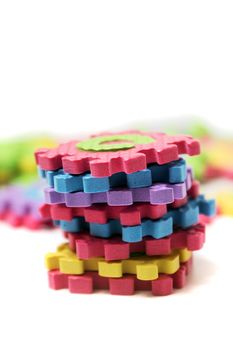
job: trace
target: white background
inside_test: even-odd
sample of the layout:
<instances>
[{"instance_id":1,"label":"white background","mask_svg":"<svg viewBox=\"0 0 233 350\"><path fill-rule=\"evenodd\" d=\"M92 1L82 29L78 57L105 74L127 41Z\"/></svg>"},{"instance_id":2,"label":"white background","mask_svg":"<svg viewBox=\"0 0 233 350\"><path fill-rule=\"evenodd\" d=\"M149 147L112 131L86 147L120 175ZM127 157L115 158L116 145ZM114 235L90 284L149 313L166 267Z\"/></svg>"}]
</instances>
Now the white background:
<instances>
[{"instance_id":1,"label":"white background","mask_svg":"<svg viewBox=\"0 0 233 350\"><path fill-rule=\"evenodd\" d=\"M152 119L156 127L156 118L186 115L197 115L208 119L218 126L228 128L233 115L232 90L233 81L232 16L232 1L207 1L203 0L187 1L156 1L98 0L74 1L46 0L34 1L2 0L0 4L0 113L1 122L0 137L19 132L45 130L57 133L78 133L82 131L94 131L117 127L131 122Z\"/></svg>"},{"instance_id":2,"label":"white background","mask_svg":"<svg viewBox=\"0 0 233 350\"><path fill-rule=\"evenodd\" d=\"M43 131L58 134L77 134L124 126L150 119L155 127L159 118L193 115L203 116L220 129L232 130L233 105L232 101L233 63L232 37L233 29L232 12L233 8L232 1L165 1L120 1L77 1L32 1L7 1L0 1L0 138L7 138L15 134ZM163 298L151 298L140 295L128 298L99 293L90 296L72 295L66 291L56 292L48 290L43 261L44 252L55 249L56 243L61 241L61 234L32 233L25 230L13 230L4 225L0 225L0 271L1 275L0 302L0 349L8 349L119 349L184 349L211 348L232 349L232 241L233 220L222 218L210 227L205 248L196 254L195 269L187 288L171 296Z\"/></svg>"}]
</instances>

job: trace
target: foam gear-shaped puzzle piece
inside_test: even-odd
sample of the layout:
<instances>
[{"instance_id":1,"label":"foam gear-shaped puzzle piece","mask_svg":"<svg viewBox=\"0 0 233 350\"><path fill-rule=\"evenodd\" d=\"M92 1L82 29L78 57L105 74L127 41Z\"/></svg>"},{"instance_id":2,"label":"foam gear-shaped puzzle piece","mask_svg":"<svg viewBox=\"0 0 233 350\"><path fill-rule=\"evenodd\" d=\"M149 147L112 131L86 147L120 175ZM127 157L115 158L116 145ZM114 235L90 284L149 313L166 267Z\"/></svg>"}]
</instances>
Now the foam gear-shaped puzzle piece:
<instances>
[{"instance_id":1,"label":"foam gear-shaped puzzle piece","mask_svg":"<svg viewBox=\"0 0 233 350\"><path fill-rule=\"evenodd\" d=\"M60 245L56 253L50 253L46 255L45 260L46 267L50 270L59 269L59 271L66 274L81 275L86 271L97 271L100 276L104 277L121 278L125 273L136 274L138 280L152 280L157 279L159 273L174 274L179 268L181 263L188 261L191 257L192 253L186 249L180 249L167 256L156 256L150 257L140 254L125 260L110 262L105 261L104 259L99 257L86 260L82 260L75 255L75 253L70 250L68 244Z\"/></svg>"},{"instance_id":2,"label":"foam gear-shaped puzzle piece","mask_svg":"<svg viewBox=\"0 0 233 350\"><path fill-rule=\"evenodd\" d=\"M81 174L90 170L91 176L103 177L110 176L116 173L123 172L129 174L146 169L147 165L151 163L165 164L178 159L180 154L197 155L200 153L200 146L198 141L189 136L171 136L161 133L147 133L139 131L130 131L114 134L107 133L107 134L93 137L86 141L73 141L63 144L53 149L39 149L35 154L37 165L44 170L57 170L61 168L67 173L72 174ZM104 149L104 144L106 147L106 137L110 137L115 141L114 146L115 150L111 151ZM88 149L82 145L90 141L97 142L99 147L93 149L89 143ZM121 142L123 138L127 142L130 138L129 148L125 149ZM120 146L116 151L116 145ZM134 140L132 143L132 134Z\"/></svg>"},{"instance_id":3,"label":"foam gear-shaped puzzle piece","mask_svg":"<svg viewBox=\"0 0 233 350\"><path fill-rule=\"evenodd\" d=\"M46 178L49 186L55 189L56 192L63 193L82 191L90 193L106 192L116 187L133 188L139 188L151 186L154 182L171 183L180 183L186 181L187 171L185 159L180 158L180 159L163 165L153 164L148 165L147 169L129 174L123 173L124 172L117 173L109 177L95 177L88 173L80 175L73 175L66 173L61 169L57 171L44 171L39 168L39 173L41 177Z\"/></svg>"},{"instance_id":4,"label":"foam gear-shaped puzzle piece","mask_svg":"<svg viewBox=\"0 0 233 350\"><path fill-rule=\"evenodd\" d=\"M134 189L122 189L112 190L107 192L95 193L91 194L83 192L65 193L65 194L56 192L54 189L50 188L45 189L45 197L46 203L52 204L56 204L65 203L69 207L87 207L93 204L106 203L110 206L122 206L127 205L129 206L137 202L147 202L153 204L167 204L171 203L175 200L184 198L187 194L185 183L172 185L173 184L157 184L149 187Z\"/></svg>"},{"instance_id":5,"label":"foam gear-shaped puzzle piece","mask_svg":"<svg viewBox=\"0 0 233 350\"><path fill-rule=\"evenodd\" d=\"M118 219L122 225L127 226L132 226L140 224L142 219L146 217L153 219L159 219L167 213L167 205L153 205L145 203L140 203L129 206L131 207L125 206L111 207L105 204L97 204L90 207L84 208L73 208L67 207L63 204L52 205L48 204L44 204L41 208L41 213L43 217L53 220L62 220L71 221L74 217L78 217L83 216L85 221L90 223L90 222L102 224L106 224L109 219Z\"/></svg>"},{"instance_id":6,"label":"foam gear-shaped puzzle piece","mask_svg":"<svg viewBox=\"0 0 233 350\"><path fill-rule=\"evenodd\" d=\"M142 238L149 234L151 236L154 238L160 238L165 237L169 235L173 232L173 220L168 215L158 220L143 219L141 225L129 226L121 226L118 220L111 220L106 224L101 224L91 223L89 224L90 234L98 237L102 237L106 238L111 237L115 234L122 234L122 240L126 242L137 242L142 240Z\"/></svg>"},{"instance_id":7,"label":"foam gear-shaped puzzle piece","mask_svg":"<svg viewBox=\"0 0 233 350\"><path fill-rule=\"evenodd\" d=\"M180 227L185 229L197 224L199 220L199 214L210 215L214 215L215 211L215 203L213 200L207 201L204 196L200 196L195 199L191 200L184 206L174 209L169 210L161 219L157 220L143 219L140 225L130 226L122 226L118 220L110 220L105 224L89 223L85 222L83 217L79 217L75 218L70 221L61 220L59 221L55 221L55 224L61 227L63 231L76 233L84 231L88 231L91 235L104 238L108 238L121 233L123 242L139 242L146 236L151 236L156 239L162 238L168 236L173 233L173 226Z\"/></svg>"},{"instance_id":8,"label":"foam gear-shaped puzzle piece","mask_svg":"<svg viewBox=\"0 0 233 350\"><path fill-rule=\"evenodd\" d=\"M70 221L55 221L54 224L60 227L63 231L76 233L84 231L89 231L91 235L104 238L108 238L118 234L122 235L122 240L126 242L136 242L140 241L144 236L149 235L154 238L158 238L165 237L171 234L173 230L173 217L167 216L157 220L142 220L142 223L140 225L130 226L122 226L118 220L109 220L106 224L86 223L82 217L75 218ZM196 219L195 223L198 223L198 218Z\"/></svg>"},{"instance_id":9,"label":"foam gear-shaped puzzle piece","mask_svg":"<svg viewBox=\"0 0 233 350\"><path fill-rule=\"evenodd\" d=\"M72 193L58 193L52 188L45 189L45 201L49 204L56 204L65 203L67 207L87 207L97 203L106 203L110 206L120 206L131 205L136 202L148 202L152 204L168 204L180 199L182 199L187 196L187 191L192 187L192 174L190 169L185 182L176 184L156 184L149 187L129 189L122 189L118 188L107 192L95 193L76 192Z\"/></svg>"},{"instance_id":10,"label":"foam gear-shaped puzzle piece","mask_svg":"<svg viewBox=\"0 0 233 350\"><path fill-rule=\"evenodd\" d=\"M32 138L25 138L14 139L10 141L0 141L0 184L5 184L10 183L14 180L20 181L20 183L31 183L36 181L36 166L33 154L35 149L42 146L45 147L54 147L57 143L53 140L47 137L36 135Z\"/></svg>"},{"instance_id":11,"label":"foam gear-shaped puzzle piece","mask_svg":"<svg viewBox=\"0 0 233 350\"><path fill-rule=\"evenodd\" d=\"M30 229L38 229L44 226L50 226L51 221L47 219L43 218L39 212L39 208L43 201L42 187L42 183L38 182L30 185L25 186L21 185L11 185L4 187L0 191L0 219L5 221L11 225L15 227L24 226Z\"/></svg>"},{"instance_id":12,"label":"foam gear-shaped puzzle piece","mask_svg":"<svg viewBox=\"0 0 233 350\"><path fill-rule=\"evenodd\" d=\"M42 215L45 219L56 220L62 220L71 221L75 217L83 216L86 222L93 222L101 224L105 224L110 219L119 219L121 224L125 226L132 226L140 224L142 219L143 218L147 217L151 219L158 219L167 213L167 205L153 205L146 203L136 203L131 206L109 206L105 204L97 204L90 207L67 207L63 204L43 204L40 209ZM192 186L188 192L190 198L195 199L199 194L199 183L194 180ZM180 200L175 200L170 206L174 208L177 208L186 204L187 204L188 198L186 197Z\"/></svg>"},{"instance_id":13,"label":"foam gear-shaped puzzle piece","mask_svg":"<svg viewBox=\"0 0 233 350\"><path fill-rule=\"evenodd\" d=\"M186 248L190 251L195 251L201 249L205 241L205 227L202 223L185 230L180 229L175 231L173 234L168 237L156 240L148 237L137 243L125 243L118 237L107 239L98 238L90 236L88 233L75 234L71 233L66 233L65 235L68 240L70 249L77 252L77 256L81 259L89 259L95 257L102 257L107 261L127 259L134 253L143 253L148 256L161 255L167 255L171 254L173 250L178 249Z\"/></svg>"},{"instance_id":14,"label":"foam gear-shaped puzzle piece","mask_svg":"<svg viewBox=\"0 0 233 350\"><path fill-rule=\"evenodd\" d=\"M109 290L110 294L115 295L133 295L137 291L151 291L152 295L157 296L163 296L170 295L173 291L173 289L180 289L184 287L186 283L186 277L190 272L192 265L192 257L186 262L181 264L180 268L173 274L168 275L160 273L157 279L150 281L143 281L138 279L133 275L126 274L120 278L108 278L99 276L97 272L87 272L82 275L70 275L64 274L58 270L54 270L48 271L48 275L49 287L54 290L67 289L72 293L78 293L89 294L94 292L94 290L103 289Z\"/></svg>"}]
</instances>

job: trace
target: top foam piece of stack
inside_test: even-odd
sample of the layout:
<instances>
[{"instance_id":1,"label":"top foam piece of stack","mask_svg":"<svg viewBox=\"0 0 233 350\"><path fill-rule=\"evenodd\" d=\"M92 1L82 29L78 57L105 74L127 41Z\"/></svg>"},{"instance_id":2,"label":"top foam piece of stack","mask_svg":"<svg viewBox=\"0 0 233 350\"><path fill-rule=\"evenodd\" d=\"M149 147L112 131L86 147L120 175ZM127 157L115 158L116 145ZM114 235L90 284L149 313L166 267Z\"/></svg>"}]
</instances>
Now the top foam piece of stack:
<instances>
[{"instance_id":1,"label":"top foam piece of stack","mask_svg":"<svg viewBox=\"0 0 233 350\"><path fill-rule=\"evenodd\" d=\"M179 159L179 154L198 155L200 152L200 146L198 141L188 136L171 136L161 133L147 133L139 131L130 131L116 134L110 133L93 137L87 140L81 141L73 141L60 145L53 149L40 149L35 153L37 163L40 169L47 171L56 171L62 168L65 173L76 175L88 172L93 176L98 177L108 177L114 174L122 172L128 174L140 171L146 169L148 164L156 163L157 164L166 164Z\"/></svg>"}]
</instances>

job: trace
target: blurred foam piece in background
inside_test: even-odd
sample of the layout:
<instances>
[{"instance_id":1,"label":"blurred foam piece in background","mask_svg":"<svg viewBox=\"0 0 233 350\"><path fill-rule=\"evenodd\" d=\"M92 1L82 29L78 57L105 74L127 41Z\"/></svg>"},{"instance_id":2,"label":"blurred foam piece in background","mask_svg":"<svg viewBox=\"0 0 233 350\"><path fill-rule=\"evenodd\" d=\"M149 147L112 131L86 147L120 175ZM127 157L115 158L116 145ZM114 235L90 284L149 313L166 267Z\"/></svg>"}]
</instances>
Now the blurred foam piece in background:
<instances>
[{"instance_id":1,"label":"blurred foam piece in background","mask_svg":"<svg viewBox=\"0 0 233 350\"><path fill-rule=\"evenodd\" d=\"M43 220L39 212L39 208L43 200L41 181L38 181L37 169L34 158L34 150L37 148L51 147L56 146L57 143L54 138L47 136L36 135L32 136L22 136L14 139L6 140L0 142L0 219L15 227L25 226L29 229L40 229L43 227L51 226L49 222Z\"/></svg>"},{"instance_id":2,"label":"blurred foam piece in background","mask_svg":"<svg viewBox=\"0 0 233 350\"><path fill-rule=\"evenodd\" d=\"M19 136L18 138L0 141L0 184L5 184L13 182L22 183L26 183L34 181L37 179L37 170L34 158L34 150L37 148L52 147L56 145L57 143L54 138L48 136L37 135L33 136Z\"/></svg>"}]
</instances>

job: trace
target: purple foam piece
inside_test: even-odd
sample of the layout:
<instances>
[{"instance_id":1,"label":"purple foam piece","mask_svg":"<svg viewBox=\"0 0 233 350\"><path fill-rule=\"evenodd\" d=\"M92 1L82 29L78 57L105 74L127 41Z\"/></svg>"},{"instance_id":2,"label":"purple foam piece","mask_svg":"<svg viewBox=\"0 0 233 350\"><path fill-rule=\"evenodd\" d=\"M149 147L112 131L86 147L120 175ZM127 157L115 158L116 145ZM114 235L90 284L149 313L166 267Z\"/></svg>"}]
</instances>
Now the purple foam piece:
<instances>
[{"instance_id":1,"label":"purple foam piece","mask_svg":"<svg viewBox=\"0 0 233 350\"><path fill-rule=\"evenodd\" d=\"M45 191L45 199L48 204L58 204L65 203L67 207L88 207L95 203L106 203L111 206L122 206L131 205L135 202L148 202L152 204L167 204L171 203L175 200L184 198L187 194L187 190L190 189L192 182L192 173L190 168L187 175L187 179L185 182L176 184L156 184L149 187L130 189L118 189L100 193L94 193L92 194L83 192L65 193L57 193L53 188L47 188Z\"/></svg>"},{"instance_id":2,"label":"purple foam piece","mask_svg":"<svg viewBox=\"0 0 233 350\"><path fill-rule=\"evenodd\" d=\"M56 192L53 188L52 188L49 187L44 190L45 196L45 201L46 203L55 204L60 204L65 202L64 194Z\"/></svg>"}]
</instances>

